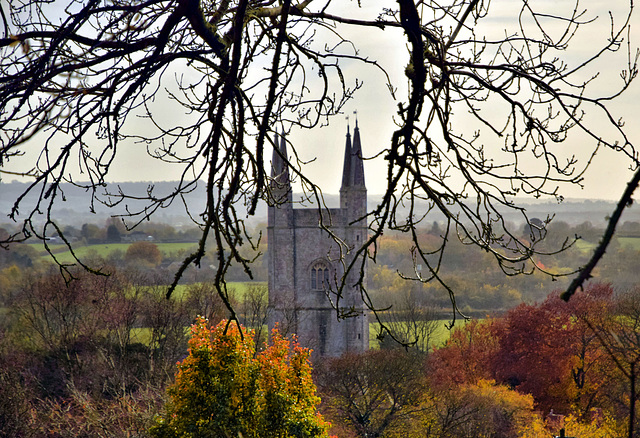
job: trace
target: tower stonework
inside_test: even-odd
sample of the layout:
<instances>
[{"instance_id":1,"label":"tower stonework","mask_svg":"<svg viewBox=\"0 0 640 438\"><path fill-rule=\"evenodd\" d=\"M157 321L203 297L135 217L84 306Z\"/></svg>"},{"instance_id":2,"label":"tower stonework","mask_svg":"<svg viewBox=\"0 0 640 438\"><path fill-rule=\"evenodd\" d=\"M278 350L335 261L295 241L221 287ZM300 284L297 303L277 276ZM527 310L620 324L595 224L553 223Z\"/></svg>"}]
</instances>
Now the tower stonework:
<instances>
[{"instance_id":1,"label":"tower stonework","mask_svg":"<svg viewBox=\"0 0 640 438\"><path fill-rule=\"evenodd\" d=\"M336 288L344 274L344 270L354 259L354 249L360 246L367 237L367 223L366 218L367 200L360 134L356 121L352 144L351 135L347 129L340 199L340 208L323 209L321 214L317 208L294 208L288 169L282 158L287 156L285 139L281 137L278 151L273 151L271 192L275 202L268 209L268 252L270 328L279 323L282 330L288 333L296 333L301 345L312 348L315 356L338 356L348 352L362 352L369 348L369 329L366 309L358 289L354 287L361 274L361 258L347 276L340 299L335 295ZM333 237L320 226L320 221L343 241L342 250ZM339 320L335 307L336 303L338 308L356 316Z\"/></svg>"}]
</instances>

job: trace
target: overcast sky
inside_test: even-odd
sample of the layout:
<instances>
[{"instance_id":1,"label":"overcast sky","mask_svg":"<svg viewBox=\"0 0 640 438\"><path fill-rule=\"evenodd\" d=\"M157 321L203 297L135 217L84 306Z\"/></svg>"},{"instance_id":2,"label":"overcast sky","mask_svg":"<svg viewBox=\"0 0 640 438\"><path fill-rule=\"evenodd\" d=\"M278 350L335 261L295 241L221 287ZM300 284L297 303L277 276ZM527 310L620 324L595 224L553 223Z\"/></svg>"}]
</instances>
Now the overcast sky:
<instances>
[{"instance_id":1,"label":"overcast sky","mask_svg":"<svg viewBox=\"0 0 640 438\"><path fill-rule=\"evenodd\" d=\"M398 100L394 100L386 88L384 75L376 68L356 63L342 63L347 84L353 84L356 78L365 83L345 109L345 114L330 120L330 125L313 131L292 131L288 139L296 146L301 159L311 161L304 170L326 193L338 193L347 122L344 117L349 114L352 130L354 125L353 111L357 110L364 156L373 156L389 143L394 127L393 120L398 104L406 95L406 78L403 73L408 60L403 34L393 29L380 30L369 27L365 30L346 27L340 31L354 42L361 54L377 60L385 67L398 91ZM630 176L629 161L613 153L601 153L587 176L584 190L569 186L561 191L567 198L617 199ZM567 63L576 63L606 40L610 25L608 10L614 6L613 17L622 21L628 3L622 0L608 1L590 0L580 3L580 7L588 10L587 17L598 19L576 35L573 51L567 53ZM112 168L111 181L136 181L173 180L178 178L179 170L158 163L144 162L145 145L130 145ZM636 80L626 94L612 103L615 115L625 120L628 133L633 143L640 143L640 125L636 121L640 106L640 80ZM488 33L497 32L516 23L518 9L513 7L522 3L511 0L493 0L489 17L483 21ZM603 90L620 83L619 73L626 63L626 49L619 54L605 58L599 65L600 75L597 83ZM365 172L369 193L382 193L385 187L383 159L366 162ZM363 9L357 9L354 2L344 3L346 9L357 13L359 18L375 17L388 1L363 1ZM633 18L636 33L632 37L632 51L640 44L640 14ZM563 2L542 0L534 2L539 7L559 7ZM580 139L569 139L566 146L580 150ZM165 116L174 117L175 113L168 107ZM19 170L19 164L14 161L15 170Z\"/></svg>"},{"instance_id":2,"label":"overcast sky","mask_svg":"<svg viewBox=\"0 0 640 438\"><path fill-rule=\"evenodd\" d=\"M346 109L347 114L357 109L364 154L374 156L383 145L387 145L395 128L391 119L396 113L398 100L394 101L385 89L383 76L372 67L366 68L359 65L347 70L348 74L364 80L364 87ZM340 183L342 153L346 123L343 117L336 117L329 126L319 130L319 134L303 133L292 137L297 146L308 143L309 155L317 158L308 166L311 173L327 192L337 193ZM602 151L591 170L586 174L585 188L573 187L562 188L562 192L566 197L600 199L618 199L631 175L629 160L610 151ZM388 30L384 32L370 29L363 38L353 33L352 39L359 41L359 47L364 54L381 60L400 90L398 95L401 100L406 94L406 81L404 69L408 61L403 34ZM567 53L567 62L575 64L602 45L609 35L610 23L608 12L615 5L614 17L617 21L625 18L627 2L618 0L612 1L581 1L580 7L589 9L587 18L599 18L576 35L573 50ZM640 142L640 123L636 123L640 109L640 79L637 79L624 95L612 102L613 113L625 121L628 134L634 144ZM598 64L600 74L597 85L604 91L621 84L620 71L626 66L627 56L626 49L617 54L609 56ZM517 21L518 8L508 7L522 4L511 0L494 1L491 6L491 12L484 24L500 34L500 29L513 26ZM386 184L384 162L367 162L365 171L369 193L382 193ZM640 45L640 13L633 17L633 26L637 32L632 37L632 51ZM573 2L544 1L534 1L536 7L546 8L550 5L556 9L562 4L574 6ZM566 146L573 148L579 153L582 139L567 140ZM353 127L353 114L349 115ZM331 149L334 153L325 153Z\"/></svg>"}]
</instances>

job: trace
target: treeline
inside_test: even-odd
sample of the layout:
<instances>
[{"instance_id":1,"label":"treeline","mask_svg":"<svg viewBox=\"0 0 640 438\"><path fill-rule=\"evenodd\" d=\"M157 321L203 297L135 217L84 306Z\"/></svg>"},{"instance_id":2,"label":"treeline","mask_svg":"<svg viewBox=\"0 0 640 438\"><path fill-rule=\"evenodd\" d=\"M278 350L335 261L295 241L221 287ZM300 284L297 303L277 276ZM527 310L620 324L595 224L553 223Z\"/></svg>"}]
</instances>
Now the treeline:
<instances>
[{"instance_id":1,"label":"treeline","mask_svg":"<svg viewBox=\"0 0 640 438\"><path fill-rule=\"evenodd\" d=\"M71 244L76 256L86 264L98 268L102 262L120 269L135 268L146 271L145 277L150 284L169 284L183 261L196 248L196 243L174 245L159 238L145 239L126 242L122 245L107 247L99 244L93 245L86 245L81 241ZM3 269L23 270L55 263L40 244L30 244L30 240L25 243L13 243L0 250L0 286L6 278L2 273ZM234 265L229 268L226 277L227 281L266 281L267 274L264 256L248 248L242 252L250 258L256 259L252 266L252 279L246 272L243 267ZM216 253L211 247L198 266L189 266L181 280L181 284L189 284L195 282L209 281L215 278ZM51 252L56 256L69 252L69 247L57 241L48 241ZM168 226L154 226L149 232L155 229L173 229ZM74 263L70 255L63 260L66 263ZM8 233L5 228L0 228L0 236ZM146 236L158 236L158 233L150 234L142 233ZM102 229L106 232L112 225ZM115 241L109 242L102 243L121 243Z\"/></svg>"},{"instance_id":2,"label":"treeline","mask_svg":"<svg viewBox=\"0 0 640 438\"><path fill-rule=\"evenodd\" d=\"M108 243L132 242L141 241L172 242L197 242L201 235L201 230L195 226L177 228L168 224L150 222L142 223L132 230L127 229L122 221L112 218L108 218L103 225L92 223L84 223L79 227L69 225L64 227L62 231L65 239L71 243L89 245ZM56 233L48 236L48 243L53 244L62 244L64 240Z\"/></svg>"},{"instance_id":3,"label":"treeline","mask_svg":"<svg viewBox=\"0 0 640 438\"><path fill-rule=\"evenodd\" d=\"M151 421L163 402L165 386L173 380L176 362L187 354L187 329L199 314L214 322L228 316L228 310L210 283L193 283L171 299L166 299L166 286L152 286L142 271L134 269L120 271L104 264L101 268L110 275L96 275L80 270L71 270L73 277L64 278L56 268L23 270L5 268L0 296L0 436L22 437L145 436ZM256 342L261 343L265 338L267 295L266 286L255 285L242 291L227 290L227 298L234 307L241 322L256 329Z\"/></svg>"},{"instance_id":4,"label":"treeline","mask_svg":"<svg viewBox=\"0 0 640 438\"><path fill-rule=\"evenodd\" d=\"M588 222L573 226L561 221L552 221L546 228L545 238L536 248L550 254L536 256L535 261L538 269L529 270L528 275L506 276L494 258L489 254L472 246L462 244L456 239L449 239L441 260L439 275L455 292L459 308L467 315L478 316L508 309L522 302L532 303L542 301L550 289L559 289L567 286L573 272L585 263L604 231ZM190 250L186 248L158 251L157 245L167 242L196 239L199 232L198 228L179 230L167 224L144 223L136 232L136 236L125 241L126 232L121 223L110 219L101 226L86 224L79 229L69 228L69 236L76 236L79 240L73 245L77 249L89 241L108 243L125 242L139 250L147 242L138 257L128 249L115 249L108 253L100 251L86 257L102 257L120 269L133 264L154 272L155 284L169 281ZM380 238L376 263L368 263L368 286L376 303L383 307L387 301L408 293L416 300L428 302L443 312L450 311L449 292L436 282L405 281L402 277L427 276L426 266L413 266L411 238L403 233L388 233ZM596 271L598 279L624 289L631 288L640 281L640 273L634 262L640 254L640 223L627 221L618 226L618 233ZM241 266L232 265L227 274L228 281L267 281L266 240L257 251L246 247L242 255L254 260L251 279ZM9 251L0 251L0 269L14 265L20 268L33 266L42 260L40 253L30 245L10 245ZM212 280L216 272L210 267L216 265L215 248L210 247L199 268L190 267L182 283ZM434 249L439 242L440 226L436 221L431 227L417 231L425 249ZM575 241L566 251L555 252L563 243ZM7 226L0 229L0 235L18 231ZM526 239L532 232L524 226L520 235ZM53 251L66 251L65 247L60 245ZM259 233L259 227L254 230L254 235Z\"/></svg>"},{"instance_id":5,"label":"treeline","mask_svg":"<svg viewBox=\"0 0 640 438\"><path fill-rule=\"evenodd\" d=\"M455 293L458 306L466 315L479 316L504 311L523 302L532 303L543 301L550 290L565 288L572 278L573 273L587 262L593 248L599 241L604 231L588 222L573 226L563 222L552 222L547 225L545 239L538 244L537 249L548 254L535 256L536 268L523 275L507 276L492 255L473 246L461 244L455 237L448 241L439 265L439 275ZM368 286L381 308L390 298L409 293L417 300L427 302L443 311L449 311L451 307L448 291L436 282L405 281L402 277L429 276L425 266L415 265L411 256L413 245L410 237L402 233L386 233L379 241L376 263L368 264ZM640 283L640 273L635 262L640 256L640 239L635 244L635 236L640 230L640 224L636 222L625 222L618 228L625 238L615 238L596 270L595 275L600 281L614 284L616 288L629 289ZM438 237L441 231L435 222L430 229L418 231L418 237L423 244L424 249L435 249L439 243ZM572 245L561 253L556 251L566 242ZM526 239L530 232L524 226L521 236Z\"/></svg>"},{"instance_id":6,"label":"treeline","mask_svg":"<svg viewBox=\"0 0 640 438\"><path fill-rule=\"evenodd\" d=\"M506 438L545 438L566 429L567 436L612 437L634 436L637 425L638 373L640 366L640 289L615 293L610 285L594 284L565 303L554 293L538 304L522 304L497 317L456 323L449 340L433 349L424 342L412 343L416 336L429 336L429 328L438 323L422 304L410 304L386 315L389 328L379 339L379 346L366 353L314 361L314 378L321 400L320 411L332 425L331 434L343 437L382 437L481 438L498 436ZM16 437L93 437L146 436L167 404L166 388L174 382L175 364L187 356L188 326L201 314L212 324L229 315L210 283L192 284L167 301L165 286L149 286L139 270L111 271L111 276L98 276L77 270L67 285L57 269L20 271L2 288L2 322L0 326L0 435ZM242 323L255 329L255 345L262 346L266 338L267 298L264 285L228 293ZM408 344L402 348L391 336Z\"/></svg>"},{"instance_id":7,"label":"treeline","mask_svg":"<svg viewBox=\"0 0 640 438\"><path fill-rule=\"evenodd\" d=\"M555 292L538 305L522 304L508 311L503 317L459 323L445 344L430 352L411 347L388 350L374 350L362 355L350 355L316 364L317 380L323 402L322 411L341 437L468 437L539 438L560 435L562 428L568 437L636 437L638 424L638 372L640 368L640 289L614 294L610 285L593 284L566 303Z\"/></svg>"}]
</instances>

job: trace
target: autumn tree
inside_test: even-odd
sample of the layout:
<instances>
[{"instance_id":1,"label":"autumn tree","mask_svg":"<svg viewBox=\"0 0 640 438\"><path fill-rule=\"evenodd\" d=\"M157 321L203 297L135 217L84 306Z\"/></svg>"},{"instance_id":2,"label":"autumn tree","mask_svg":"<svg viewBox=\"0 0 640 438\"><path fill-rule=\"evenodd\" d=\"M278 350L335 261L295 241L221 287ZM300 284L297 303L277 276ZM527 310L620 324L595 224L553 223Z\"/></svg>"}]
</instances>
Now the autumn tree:
<instances>
[{"instance_id":1,"label":"autumn tree","mask_svg":"<svg viewBox=\"0 0 640 438\"><path fill-rule=\"evenodd\" d=\"M180 437L188 435L194 437L225 436L264 437L326 437L328 425L316 411L316 407L319 402L311 375L309 352L279 335L277 329L273 331L270 345L256 356L254 342L250 332L226 320L222 321L214 327L210 327L205 319L199 318L192 327L189 345L189 354L178 366L175 383L167 390L171 399L165 413L151 430L152 437Z\"/></svg>"},{"instance_id":2,"label":"autumn tree","mask_svg":"<svg viewBox=\"0 0 640 438\"><path fill-rule=\"evenodd\" d=\"M205 318L211 323L217 323L226 317L226 308L224 302L217 293L215 286L209 282L199 282L187 285L184 298L184 303L193 313L194 317L199 315ZM230 299L235 306L235 294L231 294Z\"/></svg>"},{"instance_id":3,"label":"autumn tree","mask_svg":"<svg viewBox=\"0 0 640 438\"><path fill-rule=\"evenodd\" d=\"M541 305L530 305L522 304L507 313L502 332L498 333L499 348L493 364L498 379L521 392L533 395L540 409L547 412L551 409L565 413L570 409L572 384L571 371L573 356L575 349L575 341L570 313L559 311L563 303L557 295L549 298Z\"/></svg>"},{"instance_id":4,"label":"autumn tree","mask_svg":"<svg viewBox=\"0 0 640 438\"><path fill-rule=\"evenodd\" d=\"M121 240L121 234L117 227L112 224L107 227L106 236L106 238L107 242L114 243L120 242Z\"/></svg>"},{"instance_id":5,"label":"autumn tree","mask_svg":"<svg viewBox=\"0 0 640 438\"><path fill-rule=\"evenodd\" d=\"M611 366L616 372L617 378L624 382L625 387L622 391L610 390L609 394L617 405L624 407L627 421L627 438L634 438L638 425L638 414L637 404L640 397L639 383L640 365L640 294L636 288L620 295L612 301L602 306L601 312L582 315L583 321L592 329L610 361Z\"/></svg>"},{"instance_id":6,"label":"autumn tree","mask_svg":"<svg viewBox=\"0 0 640 438\"><path fill-rule=\"evenodd\" d=\"M268 291L266 285L252 284L247 286L241 297L239 305L239 315L242 323L247 327L252 329L255 338L254 340L257 345L263 344L268 335L267 324L269 315L268 300Z\"/></svg>"},{"instance_id":7,"label":"autumn tree","mask_svg":"<svg viewBox=\"0 0 640 438\"><path fill-rule=\"evenodd\" d=\"M201 315L202 308L198 306L193 306L192 291L188 288L183 299L173 298L168 300L165 298L166 286L143 286L136 284L131 287L130 295L135 296L138 301L137 324L145 328L146 339L144 339L148 367L143 379L153 384L160 384L165 382L168 377L172 375L176 361L184 356L187 346L188 337L184 330L194 319L196 315ZM219 311L224 307L220 304Z\"/></svg>"},{"instance_id":8,"label":"autumn tree","mask_svg":"<svg viewBox=\"0 0 640 438\"><path fill-rule=\"evenodd\" d=\"M26 272L21 280L21 286L8 303L8 312L0 327L0 371L20 369L22 383L41 400L89 397L99 405L105 398L115 400L151 386L161 386L166 383L177 360L185 355L187 344L185 329L193 320L195 313L175 299L165 299L166 287L136 285L134 272L120 273L110 267L110 276L96 276L77 268L72 281L67 284L54 267L45 272Z\"/></svg>"},{"instance_id":9,"label":"autumn tree","mask_svg":"<svg viewBox=\"0 0 640 438\"><path fill-rule=\"evenodd\" d=\"M323 402L328 418L333 419L361 437L381 437L405 427L405 422L411 422L422 409L421 400L425 393L425 382L421 357L398 350L389 351L379 350L373 350L360 354L348 354L338 358L327 359L318 366L318 386L323 396Z\"/></svg>"},{"instance_id":10,"label":"autumn tree","mask_svg":"<svg viewBox=\"0 0 640 438\"><path fill-rule=\"evenodd\" d=\"M84 223L81 228L81 235L83 239L84 239L86 243L95 243L103 238L103 234L101 229L97 225Z\"/></svg>"},{"instance_id":11,"label":"autumn tree","mask_svg":"<svg viewBox=\"0 0 640 438\"><path fill-rule=\"evenodd\" d=\"M28 424L29 416L28 391L18 374L10 371L6 365L0 361L0 435L5 436L28 436ZM0 339L4 336L0 328Z\"/></svg>"},{"instance_id":12,"label":"autumn tree","mask_svg":"<svg viewBox=\"0 0 640 438\"><path fill-rule=\"evenodd\" d=\"M0 266L7 268L13 266L21 268L30 268L36 266L40 256L37 250L30 245L20 244L9 245L10 247L0 252Z\"/></svg>"},{"instance_id":13,"label":"autumn tree","mask_svg":"<svg viewBox=\"0 0 640 438\"><path fill-rule=\"evenodd\" d=\"M614 292L611 284L603 283L591 283L583 291L579 293L568 303L572 316L572 329L574 333L576 346L571 374L577 392L575 397L573 410L580 418L585 418L593 408L606 408L615 415L610 405L607 401L607 394L615 383L616 378L611 373L611 365L604 350L601 345L595 332L588 322L593 317L599 318L609 314L614 298Z\"/></svg>"},{"instance_id":14,"label":"autumn tree","mask_svg":"<svg viewBox=\"0 0 640 438\"><path fill-rule=\"evenodd\" d=\"M533 395L538 408L547 412L552 409L562 413L576 411L578 415L586 415L592 407L604 407L601 401L608 378L604 371L606 363L599 345L592 331L580 318L602 314L613 290L607 285L591 285L588 289L575 295L568 304L560 299L559 292L551 293L545 301L539 304L522 304L508 312L494 333L499 345L492 362L492 369L496 380L509 385L520 392Z\"/></svg>"},{"instance_id":15,"label":"autumn tree","mask_svg":"<svg viewBox=\"0 0 640 438\"><path fill-rule=\"evenodd\" d=\"M584 291L576 295L567 303L561 300L558 292L552 293L544 302L537 304L522 304L510 310L502 317L487 318L481 321L475 320L453 330L449 340L429 357L428 365L430 385L436 388L454 388L460 385L475 385L482 381L494 380L500 385L505 385L521 393L532 395L537 409L565 413L573 412L580 417L587 416L592 408L604 408L611 412L606 396L613 379L606 370L611 368L595 335L584 319L606 314L612 291L610 285L592 284Z\"/></svg>"},{"instance_id":16,"label":"autumn tree","mask_svg":"<svg viewBox=\"0 0 640 438\"><path fill-rule=\"evenodd\" d=\"M139 241L131 244L127 249L125 255L125 259L129 262L146 264L150 266L157 266L162 260L162 254L157 245L151 242L143 241Z\"/></svg>"},{"instance_id":17,"label":"autumn tree","mask_svg":"<svg viewBox=\"0 0 640 438\"><path fill-rule=\"evenodd\" d=\"M130 229L203 183L206 189L206 205L202 211L185 210L202 231L196 251L186 256L175 277L174 286L188 266L202 262L210 238L215 241L217 291L224 294L224 275L234 263L251 275L251 260L240 251L242 245L256 246L259 240L245 228L245 215L254 215L259 201L278 203L269 190L270 166L268 158L278 128L288 133L319 127L345 111L363 84L352 72L372 68L386 80L396 127L370 156L383 159L384 193L369 211L370 237L354 248L342 248L375 257L376 243L386 229L410 232L415 263L424 267L409 274L418 281L440 283L450 295L455 310L455 291L444 282L440 270L449 241L481 247L508 274L545 270L535 262L540 242L526 240L502 216L503 209L514 211L527 223L526 210L517 204L517 194L562 198L561 187L580 184L597 151L609 149L624 159L623 167L638 165L637 152L612 103L637 75L636 52L628 42L631 6L611 19L606 37L588 43L589 51L574 57L580 39L597 20L581 9L579 2L534 4L524 1L501 3L479 0L419 1L401 0L366 12L360 2L272 1L242 0L233 1L171 0L69 3L11 0L0 5L0 173L30 178L24 193L16 200L9 217L22 223L22 233L10 236L9 241L57 234L71 247L51 209L64 195L62 183L68 181L87 190L91 209L98 203L119 208ZM151 165L176 167L180 180L171 191L160 193L151 185L143 196L104 187L125 150L144 144ZM324 206L318 181L309 180L301 147L291 144L291 157L281 157L316 206ZM634 176L612 216L601 246L571 291L589 277L640 179L640 169ZM439 221L438 245L429 248L414 231L422 222L429 223ZM604 80L608 89L599 88L601 61L621 66ZM388 39L398 36L397 51L369 44L373 36ZM368 304L363 265L345 266L362 272L359 285ZM402 78L390 71L398 65L405 66ZM37 196L33 206L25 200L31 192ZM372 55L361 51L363 46L373 47ZM593 17L610 15L594 10ZM45 247L57 259L46 240Z\"/></svg>"},{"instance_id":18,"label":"autumn tree","mask_svg":"<svg viewBox=\"0 0 640 438\"><path fill-rule=\"evenodd\" d=\"M477 438L492 437L511 438L522 437L523 432L536 428L540 433L539 437L548 436L547 432L541 425L541 421L534 413L533 397L529 395L524 395L510 389L505 385L500 385L493 381L480 380L473 384L463 384L443 390L436 391L433 396L432 407L429 412L429 436L441 438L455 438L462 437Z\"/></svg>"},{"instance_id":19,"label":"autumn tree","mask_svg":"<svg viewBox=\"0 0 640 438\"><path fill-rule=\"evenodd\" d=\"M85 277L78 273L82 278L67 284L55 269L41 275L33 272L24 278L19 295L15 296L11 303L10 335L3 342L17 343L20 347L16 350L26 350L32 352L22 365L31 373L38 384L43 397L60 397L67 394L69 386L76 386L84 390L96 389L93 385L87 386L86 374L80 372L90 357L99 357L96 353L99 333L104 333L100 320L108 315L99 312L105 309L101 295L117 288L122 278L114 276L100 278L93 276ZM101 373L106 385L107 376L103 367L93 362L92 378Z\"/></svg>"},{"instance_id":20,"label":"autumn tree","mask_svg":"<svg viewBox=\"0 0 640 438\"><path fill-rule=\"evenodd\" d=\"M499 348L498 339L495 334L502 322L496 319L488 319L484 320L473 320L460 327L458 327L452 331L449 339L441 346L435 349L428 360L429 380L432 386L436 387L440 386L449 387L465 384L476 384L482 380L488 381L493 379L492 366L494 358Z\"/></svg>"}]
</instances>

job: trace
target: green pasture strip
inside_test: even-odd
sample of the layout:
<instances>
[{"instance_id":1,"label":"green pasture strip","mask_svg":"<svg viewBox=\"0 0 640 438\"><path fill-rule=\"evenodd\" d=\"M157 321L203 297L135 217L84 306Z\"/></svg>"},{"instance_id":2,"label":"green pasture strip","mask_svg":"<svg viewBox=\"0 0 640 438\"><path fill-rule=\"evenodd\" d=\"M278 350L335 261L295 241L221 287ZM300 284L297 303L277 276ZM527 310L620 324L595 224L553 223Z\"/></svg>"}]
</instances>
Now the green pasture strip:
<instances>
[{"instance_id":1,"label":"green pasture strip","mask_svg":"<svg viewBox=\"0 0 640 438\"><path fill-rule=\"evenodd\" d=\"M241 300L244 296L251 286L258 286L267 287L267 282L256 281L254 282L230 282L225 283L227 284L227 289L230 295L233 295L236 300ZM184 293L189 285L185 285Z\"/></svg>"},{"instance_id":2,"label":"green pasture strip","mask_svg":"<svg viewBox=\"0 0 640 438\"><path fill-rule=\"evenodd\" d=\"M75 253L77 257L81 258L94 254L104 258L108 257L110 253L120 249L124 254L132 243L107 243L103 244L89 245L86 246L72 245ZM195 248L195 244L192 242L155 243L164 256L183 251L188 251ZM72 263L74 260L71 253L64 244L49 245L56 257L61 263ZM28 244L35 248L41 256L49 257L42 243Z\"/></svg>"},{"instance_id":3,"label":"green pasture strip","mask_svg":"<svg viewBox=\"0 0 640 438\"><path fill-rule=\"evenodd\" d=\"M438 325L432 336L429 348L438 347L442 346L450 337L450 331L445 326L452 321L449 319L438 320ZM376 322L369 324L370 344L370 349L379 349L379 343L377 336L379 332L380 324ZM464 324L464 320L458 320L456 323L456 327L460 324Z\"/></svg>"},{"instance_id":4,"label":"green pasture strip","mask_svg":"<svg viewBox=\"0 0 640 438\"><path fill-rule=\"evenodd\" d=\"M127 296L131 298L136 290L137 292L144 294L150 292L154 289L158 289L162 297L164 297L168 289L168 285L160 285L158 286L130 286L127 292ZM176 299L178 302L182 299L188 285L178 284L172 295L172 299Z\"/></svg>"},{"instance_id":5,"label":"green pasture strip","mask_svg":"<svg viewBox=\"0 0 640 438\"><path fill-rule=\"evenodd\" d=\"M86 258L94 254L105 259L112 252L118 250L125 252L129 245L128 243L114 243L110 244L103 244L84 246L74 248L75 256L81 259ZM73 263L74 259L70 250L56 254L57 260L62 263Z\"/></svg>"},{"instance_id":6,"label":"green pasture strip","mask_svg":"<svg viewBox=\"0 0 640 438\"><path fill-rule=\"evenodd\" d=\"M165 255L182 251L191 252L195 251L196 247L197 247L197 243L191 242L172 242L170 243L156 243L160 251Z\"/></svg>"},{"instance_id":7,"label":"green pasture strip","mask_svg":"<svg viewBox=\"0 0 640 438\"><path fill-rule=\"evenodd\" d=\"M186 293L188 285L182 284L178 284L174 290L172 294L172 297L179 301L183 299Z\"/></svg>"},{"instance_id":8,"label":"green pasture strip","mask_svg":"<svg viewBox=\"0 0 640 438\"><path fill-rule=\"evenodd\" d=\"M247 291L248 291L250 287L255 286L267 287L267 282L261 281L255 281L251 282L227 282L227 288L231 294L233 288L236 300L242 299Z\"/></svg>"},{"instance_id":9,"label":"green pasture strip","mask_svg":"<svg viewBox=\"0 0 640 438\"><path fill-rule=\"evenodd\" d=\"M640 251L640 237L619 237L617 238L621 246L625 247L629 247L633 249L633 250Z\"/></svg>"},{"instance_id":10,"label":"green pasture strip","mask_svg":"<svg viewBox=\"0 0 640 438\"><path fill-rule=\"evenodd\" d=\"M620 246L624 247L628 247L636 251L640 251L640 237L616 237ZM592 243L581 240L576 241L576 247L580 250L584 252L590 252L596 247L596 243Z\"/></svg>"},{"instance_id":11,"label":"green pasture strip","mask_svg":"<svg viewBox=\"0 0 640 438\"><path fill-rule=\"evenodd\" d=\"M40 242L36 243L31 243L25 244L33 248L37 251L40 256L48 256L48 252L47 252L43 243ZM54 254L62 252L68 252L68 247L64 244L56 243L58 244L49 244L49 248Z\"/></svg>"},{"instance_id":12,"label":"green pasture strip","mask_svg":"<svg viewBox=\"0 0 640 438\"><path fill-rule=\"evenodd\" d=\"M596 246L596 244L594 243L589 242L580 239L575 242L575 247L582 252L589 252L593 250Z\"/></svg>"},{"instance_id":13,"label":"green pasture strip","mask_svg":"<svg viewBox=\"0 0 640 438\"><path fill-rule=\"evenodd\" d=\"M249 289L252 286L258 286L267 287L267 282L256 281L254 282L227 282L227 287L230 294L234 294L235 298L238 300L242 299L244 295ZM188 288L193 285L185 284L178 284L172 295L176 300L182 300L185 296Z\"/></svg>"}]
</instances>

